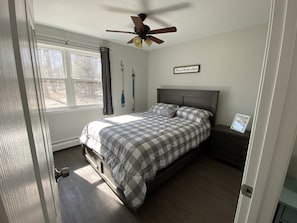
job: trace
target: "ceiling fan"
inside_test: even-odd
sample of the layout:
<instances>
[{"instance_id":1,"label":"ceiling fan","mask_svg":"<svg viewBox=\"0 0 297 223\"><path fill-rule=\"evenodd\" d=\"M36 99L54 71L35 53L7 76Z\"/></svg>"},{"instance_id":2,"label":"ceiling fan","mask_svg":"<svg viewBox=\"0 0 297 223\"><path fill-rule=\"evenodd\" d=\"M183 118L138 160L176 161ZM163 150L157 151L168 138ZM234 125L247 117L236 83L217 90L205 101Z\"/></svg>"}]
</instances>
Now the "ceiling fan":
<instances>
[{"instance_id":1,"label":"ceiling fan","mask_svg":"<svg viewBox=\"0 0 297 223\"><path fill-rule=\"evenodd\" d=\"M131 18L135 26L134 28L134 32L125 31L111 30L107 30L105 31L110 32L125 33L138 35L127 42L129 44L134 43L136 47L141 48L142 48L142 41L143 41L149 46L154 42L158 44L162 44L164 41L158 38L151 35L152 34L159 34L164 33L175 32L177 31L176 27L169 27L158 29L152 30L151 31L149 26L143 23L147 16L147 14L143 13L138 14L138 16L131 16Z\"/></svg>"}]
</instances>

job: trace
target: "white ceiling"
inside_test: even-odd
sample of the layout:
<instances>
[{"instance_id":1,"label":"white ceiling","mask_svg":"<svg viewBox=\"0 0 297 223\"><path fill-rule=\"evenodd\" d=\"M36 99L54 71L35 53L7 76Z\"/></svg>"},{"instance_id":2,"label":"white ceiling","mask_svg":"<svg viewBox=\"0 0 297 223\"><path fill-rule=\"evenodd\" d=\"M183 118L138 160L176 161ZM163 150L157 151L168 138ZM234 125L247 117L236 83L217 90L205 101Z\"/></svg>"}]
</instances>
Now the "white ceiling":
<instances>
[{"instance_id":1,"label":"white ceiling","mask_svg":"<svg viewBox=\"0 0 297 223\"><path fill-rule=\"evenodd\" d=\"M224 32L268 22L270 5L271 0L171 0L111 0L107 1L99 0L33 0L34 6L35 19L36 23L50 26L99 38L126 45L126 42L133 38L133 34L112 33L104 31L107 29L127 31L133 31L133 24L130 16L143 12L150 13L144 23L150 26L151 30L161 28L168 26L177 26L177 33L155 34L155 36L165 41L162 45L153 44L149 49L154 49L184 42ZM171 9L164 12L164 9Z\"/></svg>"}]
</instances>

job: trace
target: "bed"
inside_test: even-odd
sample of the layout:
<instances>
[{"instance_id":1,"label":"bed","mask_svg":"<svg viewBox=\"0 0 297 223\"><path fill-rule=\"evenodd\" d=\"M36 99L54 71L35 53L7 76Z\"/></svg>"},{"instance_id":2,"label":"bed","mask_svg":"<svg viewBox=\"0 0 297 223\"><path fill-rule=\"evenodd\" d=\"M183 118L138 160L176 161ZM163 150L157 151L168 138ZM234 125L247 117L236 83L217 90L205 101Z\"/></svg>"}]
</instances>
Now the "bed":
<instances>
[{"instance_id":1,"label":"bed","mask_svg":"<svg viewBox=\"0 0 297 223\"><path fill-rule=\"evenodd\" d=\"M219 91L201 90L163 89L157 89L157 101L158 105L165 104L171 106L185 106L202 109L211 112L212 116L207 119L202 119L199 125L195 122L177 117L163 117L152 112L135 113L128 115L97 120L86 125L81 136L82 148L83 154L86 159L102 178L129 209L134 211L138 209L144 201L146 196L152 191L191 161L207 150L211 126L213 126L215 122Z\"/></svg>"}]
</instances>

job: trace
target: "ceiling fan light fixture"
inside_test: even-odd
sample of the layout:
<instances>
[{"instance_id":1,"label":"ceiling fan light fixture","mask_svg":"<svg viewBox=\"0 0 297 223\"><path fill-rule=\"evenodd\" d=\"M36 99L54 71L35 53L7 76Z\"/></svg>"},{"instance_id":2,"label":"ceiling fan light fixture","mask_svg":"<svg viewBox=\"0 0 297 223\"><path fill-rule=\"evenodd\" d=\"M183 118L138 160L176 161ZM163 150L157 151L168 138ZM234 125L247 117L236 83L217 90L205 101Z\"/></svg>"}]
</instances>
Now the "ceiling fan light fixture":
<instances>
[{"instance_id":1,"label":"ceiling fan light fixture","mask_svg":"<svg viewBox=\"0 0 297 223\"><path fill-rule=\"evenodd\" d=\"M137 36L135 37L134 37L133 41L134 45L138 48L142 48L142 41L141 37Z\"/></svg>"},{"instance_id":2,"label":"ceiling fan light fixture","mask_svg":"<svg viewBox=\"0 0 297 223\"><path fill-rule=\"evenodd\" d=\"M145 42L148 47L151 46L151 45L153 41L148 37L145 39Z\"/></svg>"}]
</instances>

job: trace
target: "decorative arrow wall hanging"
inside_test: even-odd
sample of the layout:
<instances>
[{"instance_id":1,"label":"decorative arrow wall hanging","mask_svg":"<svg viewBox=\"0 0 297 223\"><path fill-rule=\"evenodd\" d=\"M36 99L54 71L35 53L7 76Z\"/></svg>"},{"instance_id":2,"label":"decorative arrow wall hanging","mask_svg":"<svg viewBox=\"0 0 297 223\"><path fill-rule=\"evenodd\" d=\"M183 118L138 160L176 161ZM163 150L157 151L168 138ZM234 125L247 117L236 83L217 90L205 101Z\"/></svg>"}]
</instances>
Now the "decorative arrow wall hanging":
<instances>
[{"instance_id":1,"label":"decorative arrow wall hanging","mask_svg":"<svg viewBox=\"0 0 297 223\"><path fill-rule=\"evenodd\" d=\"M125 102L124 87L124 66L121 60L121 65L122 79L122 86L121 101L121 107L125 107Z\"/></svg>"},{"instance_id":2,"label":"decorative arrow wall hanging","mask_svg":"<svg viewBox=\"0 0 297 223\"><path fill-rule=\"evenodd\" d=\"M135 74L133 68L132 69L132 110L134 113L135 109Z\"/></svg>"}]
</instances>

